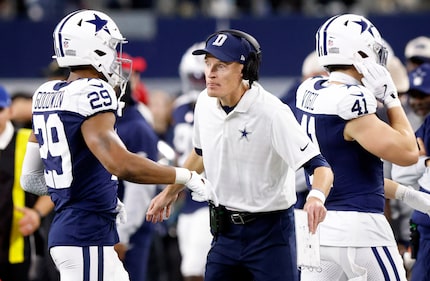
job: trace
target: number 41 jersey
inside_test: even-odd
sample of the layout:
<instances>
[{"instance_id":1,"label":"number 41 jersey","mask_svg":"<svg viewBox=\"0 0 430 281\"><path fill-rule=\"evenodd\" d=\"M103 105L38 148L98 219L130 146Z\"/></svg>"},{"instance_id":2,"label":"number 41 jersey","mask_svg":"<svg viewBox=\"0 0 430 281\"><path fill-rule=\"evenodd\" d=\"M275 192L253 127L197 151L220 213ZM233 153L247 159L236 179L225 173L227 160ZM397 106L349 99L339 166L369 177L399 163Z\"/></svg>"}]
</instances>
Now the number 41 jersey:
<instances>
[{"instance_id":1,"label":"number 41 jersey","mask_svg":"<svg viewBox=\"0 0 430 281\"><path fill-rule=\"evenodd\" d=\"M375 213L382 213L384 206L383 179L383 168L381 159L368 152L357 141L345 141L343 133L346 124L349 120L376 113L377 101L373 94L366 88L361 85L327 83L329 78L320 76L311 78L303 82L297 90L296 99L296 106L293 110L298 121L306 131L314 143L318 145L323 156L327 159L334 172L334 183L329 195L325 204L328 210L347 211L359 211Z\"/></svg>"},{"instance_id":2,"label":"number 41 jersey","mask_svg":"<svg viewBox=\"0 0 430 281\"><path fill-rule=\"evenodd\" d=\"M116 112L118 104L115 92L110 85L99 79L92 79L84 78L69 83L62 81L49 81L39 87L34 94L32 106L33 114L33 129L39 144L41 157L44 163L46 183L52 200L55 204L56 216L52 225L49 238L49 245L76 245L81 246L114 244L117 240L115 224L115 212L117 193L117 180L108 172L91 152L84 141L81 131L81 124L90 117L102 112Z\"/></svg>"}]
</instances>

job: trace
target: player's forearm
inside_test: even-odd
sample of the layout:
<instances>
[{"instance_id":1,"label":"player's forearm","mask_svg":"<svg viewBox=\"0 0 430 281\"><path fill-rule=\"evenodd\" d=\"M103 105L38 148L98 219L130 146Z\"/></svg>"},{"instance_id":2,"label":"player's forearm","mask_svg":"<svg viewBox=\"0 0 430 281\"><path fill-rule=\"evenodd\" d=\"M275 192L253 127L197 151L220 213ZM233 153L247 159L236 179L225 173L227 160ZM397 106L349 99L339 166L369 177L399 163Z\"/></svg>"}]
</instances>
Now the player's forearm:
<instances>
[{"instance_id":1,"label":"player's forearm","mask_svg":"<svg viewBox=\"0 0 430 281\"><path fill-rule=\"evenodd\" d=\"M312 186L313 190L314 188L324 193L324 194L326 198L329 194L330 190L332 186L334 177L331 168L323 166L319 167L314 170Z\"/></svg>"},{"instance_id":2,"label":"player's forearm","mask_svg":"<svg viewBox=\"0 0 430 281\"><path fill-rule=\"evenodd\" d=\"M133 154L130 153L126 160L123 162L121 162L125 164L119 164L110 171L121 179L132 182L136 183L147 184L170 184L175 182L176 176L176 170L172 167L163 165L139 155Z\"/></svg>"},{"instance_id":3,"label":"player's forearm","mask_svg":"<svg viewBox=\"0 0 430 281\"><path fill-rule=\"evenodd\" d=\"M385 178L384 181L384 189L385 197L388 199L396 199L395 196L395 195L398 185L399 184L389 179Z\"/></svg>"},{"instance_id":4,"label":"player's forearm","mask_svg":"<svg viewBox=\"0 0 430 281\"><path fill-rule=\"evenodd\" d=\"M188 156L183 165L184 168L188 168L190 170L195 171L199 173L201 173L204 171L203 158L194 151L196 150L193 149Z\"/></svg>"},{"instance_id":5,"label":"player's forearm","mask_svg":"<svg viewBox=\"0 0 430 281\"><path fill-rule=\"evenodd\" d=\"M403 166L408 165L412 165L418 161L419 152L414 132L405 114L404 110L400 107L394 107L387 110L388 119L391 127L399 133L393 137L392 142L393 147L389 148L394 154L399 155L397 164Z\"/></svg>"},{"instance_id":6,"label":"player's forearm","mask_svg":"<svg viewBox=\"0 0 430 281\"><path fill-rule=\"evenodd\" d=\"M33 207L33 209L35 209L41 217L44 217L48 215L54 208L54 204L51 200L50 196L40 196Z\"/></svg>"}]
</instances>

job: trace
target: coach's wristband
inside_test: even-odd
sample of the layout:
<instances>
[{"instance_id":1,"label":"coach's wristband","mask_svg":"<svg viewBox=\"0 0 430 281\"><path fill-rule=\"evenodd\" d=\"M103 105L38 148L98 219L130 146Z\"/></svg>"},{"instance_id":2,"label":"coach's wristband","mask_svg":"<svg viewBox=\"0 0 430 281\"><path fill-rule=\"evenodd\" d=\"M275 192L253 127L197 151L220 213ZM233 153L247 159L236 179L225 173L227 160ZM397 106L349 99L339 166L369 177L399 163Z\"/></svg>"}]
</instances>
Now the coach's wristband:
<instances>
[{"instance_id":1,"label":"coach's wristband","mask_svg":"<svg viewBox=\"0 0 430 281\"><path fill-rule=\"evenodd\" d=\"M176 173L175 184L185 184L190 180L192 175L190 171L189 170L185 168L181 168L175 167Z\"/></svg>"},{"instance_id":2,"label":"coach's wristband","mask_svg":"<svg viewBox=\"0 0 430 281\"><path fill-rule=\"evenodd\" d=\"M311 190L308 195L306 199L307 201L310 197L314 197L322 201L323 205L325 202L326 198L325 194L321 191L322 190L316 189L315 188Z\"/></svg>"}]
</instances>

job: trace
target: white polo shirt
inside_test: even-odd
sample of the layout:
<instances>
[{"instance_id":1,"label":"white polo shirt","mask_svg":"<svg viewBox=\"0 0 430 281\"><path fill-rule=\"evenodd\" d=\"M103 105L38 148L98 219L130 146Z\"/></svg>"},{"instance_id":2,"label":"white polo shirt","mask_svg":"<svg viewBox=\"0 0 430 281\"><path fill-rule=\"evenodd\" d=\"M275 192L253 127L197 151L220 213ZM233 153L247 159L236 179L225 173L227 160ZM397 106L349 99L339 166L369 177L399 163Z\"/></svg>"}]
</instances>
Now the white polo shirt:
<instances>
[{"instance_id":1,"label":"white polo shirt","mask_svg":"<svg viewBox=\"0 0 430 281\"><path fill-rule=\"evenodd\" d=\"M235 108L228 114L223 110L217 98L208 97L206 89L200 94L195 108L194 137L194 146L202 150L206 176L213 186L221 204L232 210L252 212L265 212L285 209L291 207L296 201L295 186L295 171L312 158L320 153L319 149L314 145L297 122L289 107L281 102L278 98L268 92L258 83L254 82L252 88L245 93Z\"/></svg>"}]
</instances>

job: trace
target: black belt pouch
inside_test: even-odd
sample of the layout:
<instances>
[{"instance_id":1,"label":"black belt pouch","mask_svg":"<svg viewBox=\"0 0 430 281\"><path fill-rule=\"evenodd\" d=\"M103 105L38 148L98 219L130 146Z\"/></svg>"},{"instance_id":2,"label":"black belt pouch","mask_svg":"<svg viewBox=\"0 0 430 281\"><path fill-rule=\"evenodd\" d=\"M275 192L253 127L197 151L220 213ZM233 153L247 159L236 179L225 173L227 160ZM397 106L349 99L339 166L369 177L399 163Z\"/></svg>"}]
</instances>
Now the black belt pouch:
<instances>
[{"instance_id":1,"label":"black belt pouch","mask_svg":"<svg viewBox=\"0 0 430 281\"><path fill-rule=\"evenodd\" d=\"M224 206L220 205L216 207L212 204L210 204L210 226L212 235L216 236L220 234L225 234L229 229L231 224L230 221L229 215L227 210Z\"/></svg>"}]
</instances>

